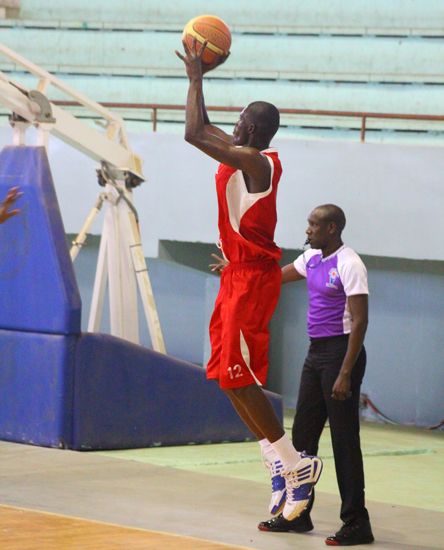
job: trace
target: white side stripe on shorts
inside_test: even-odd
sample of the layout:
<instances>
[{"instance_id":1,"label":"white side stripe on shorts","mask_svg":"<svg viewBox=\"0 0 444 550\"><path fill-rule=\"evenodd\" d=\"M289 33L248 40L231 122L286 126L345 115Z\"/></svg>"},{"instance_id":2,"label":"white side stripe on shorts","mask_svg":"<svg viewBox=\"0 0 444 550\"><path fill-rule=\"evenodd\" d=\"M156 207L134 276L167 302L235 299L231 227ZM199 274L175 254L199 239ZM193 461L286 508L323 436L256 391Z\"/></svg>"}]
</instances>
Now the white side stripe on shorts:
<instances>
[{"instance_id":1,"label":"white side stripe on shorts","mask_svg":"<svg viewBox=\"0 0 444 550\"><path fill-rule=\"evenodd\" d=\"M262 385L255 375L250 366L250 354L248 346L243 335L242 331L240 331L240 344L242 356L250 372L256 383L260 386L262 386Z\"/></svg>"}]
</instances>

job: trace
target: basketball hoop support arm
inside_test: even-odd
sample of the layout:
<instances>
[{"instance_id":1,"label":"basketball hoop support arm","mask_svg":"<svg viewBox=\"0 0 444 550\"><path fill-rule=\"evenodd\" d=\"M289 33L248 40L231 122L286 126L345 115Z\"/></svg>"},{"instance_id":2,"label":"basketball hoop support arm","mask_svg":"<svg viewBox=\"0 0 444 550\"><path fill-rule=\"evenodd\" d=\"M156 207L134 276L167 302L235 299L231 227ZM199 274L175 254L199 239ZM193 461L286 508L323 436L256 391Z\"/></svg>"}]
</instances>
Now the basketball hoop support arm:
<instances>
[{"instance_id":1,"label":"basketball hoop support arm","mask_svg":"<svg viewBox=\"0 0 444 550\"><path fill-rule=\"evenodd\" d=\"M142 160L131 151L129 140L123 119L65 83L61 80L42 69L4 45L0 43L0 53L27 71L39 78L39 82L35 91L28 90L18 83L9 78L6 74L0 71L0 102L31 124L39 125L52 124L48 128L50 132L61 140L98 162L106 161L110 165L139 178L141 182L145 181L142 171ZM45 121L46 114L41 111L37 102L32 99L33 92L38 92L45 97L51 85L105 120L107 129L106 136L68 113L59 107L48 101L51 108L53 121Z\"/></svg>"},{"instance_id":2,"label":"basketball hoop support arm","mask_svg":"<svg viewBox=\"0 0 444 550\"><path fill-rule=\"evenodd\" d=\"M132 151L123 119L4 45L0 43L0 53L39 79L35 90L29 90L0 71L0 103L13 112L10 122L14 132L14 145L24 145L26 131L32 123L38 130L38 145L48 147L50 133L107 168L115 183L105 183L105 193L98 196L105 200L105 220L102 236L88 330L99 331L106 284L108 279L111 320L111 334L139 344L139 334L137 304L137 284L140 291L153 347L157 351L165 353L165 347L141 243L132 203L132 189L145 180L142 171L142 159ZM106 134L101 133L49 101L46 96L51 85L106 121ZM98 213L97 203L90 215L77 241L77 252L85 240L86 234Z\"/></svg>"}]
</instances>

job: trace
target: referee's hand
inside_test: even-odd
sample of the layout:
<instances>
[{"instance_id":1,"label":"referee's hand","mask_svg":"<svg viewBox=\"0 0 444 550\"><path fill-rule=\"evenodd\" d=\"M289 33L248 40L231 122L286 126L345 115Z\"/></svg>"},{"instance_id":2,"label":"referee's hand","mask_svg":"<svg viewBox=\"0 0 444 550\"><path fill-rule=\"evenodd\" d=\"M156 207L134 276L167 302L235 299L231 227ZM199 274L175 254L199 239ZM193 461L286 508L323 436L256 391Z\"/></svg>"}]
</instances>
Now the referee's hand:
<instances>
[{"instance_id":1,"label":"referee's hand","mask_svg":"<svg viewBox=\"0 0 444 550\"><path fill-rule=\"evenodd\" d=\"M336 400L343 401L349 398L353 394L350 390L350 376L346 374L340 373L337 378L333 387L331 397Z\"/></svg>"},{"instance_id":2,"label":"referee's hand","mask_svg":"<svg viewBox=\"0 0 444 550\"><path fill-rule=\"evenodd\" d=\"M220 275L225 267L227 266L229 262L223 258L220 257L215 254L211 254L211 256L218 262L214 264L208 264L211 269L211 271L216 273Z\"/></svg>"}]
</instances>

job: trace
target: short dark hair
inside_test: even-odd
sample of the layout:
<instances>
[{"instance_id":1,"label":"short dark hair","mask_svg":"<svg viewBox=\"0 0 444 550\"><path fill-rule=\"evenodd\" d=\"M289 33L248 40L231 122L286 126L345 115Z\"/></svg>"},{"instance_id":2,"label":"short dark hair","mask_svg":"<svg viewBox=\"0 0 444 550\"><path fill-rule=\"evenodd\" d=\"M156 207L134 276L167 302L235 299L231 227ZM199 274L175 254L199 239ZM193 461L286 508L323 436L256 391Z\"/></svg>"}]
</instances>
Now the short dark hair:
<instances>
[{"instance_id":1,"label":"short dark hair","mask_svg":"<svg viewBox=\"0 0 444 550\"><path fill-rule=\"evenodd\" d=\"M346 218L344 213L342 209L335 205L331 204L327 204L316 207L315 210L320 212L322 219L323 223L327 224L332 222L335 223L338 228L340 235L346 224Z\"/></svg>"},{"instance_id":2,"label":"short dark hair","mask_svg":"<svg viewBox=\"0 0 444 550\"><path fill-rule=\"evenodd\" d=\"M256 101L248 105L247 109L252 122L257 126L258 131L271 141L271 140L279 129L280 121L280 117L279 110L273 104L262 101Z\"/></svg>"}]
</instances>

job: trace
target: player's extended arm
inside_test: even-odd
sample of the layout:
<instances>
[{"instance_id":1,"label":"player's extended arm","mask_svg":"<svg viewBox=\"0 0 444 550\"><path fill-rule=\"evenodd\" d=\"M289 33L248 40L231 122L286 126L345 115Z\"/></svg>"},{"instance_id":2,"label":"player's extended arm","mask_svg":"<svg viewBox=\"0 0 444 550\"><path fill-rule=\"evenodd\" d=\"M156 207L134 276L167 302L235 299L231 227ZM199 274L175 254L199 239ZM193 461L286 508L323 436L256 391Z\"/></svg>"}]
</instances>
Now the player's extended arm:
<instances>
[{"instance_id":1,"label":"player's extended arm","mask_svg":"<svg viewBox=\"0 0 444 550\"><path fill-rule=\"evenodd\" d=\"M7 221L11 217L17 215L20 211L19 209L11 210L10 209L23 193L18 191L20 187L15 187L10 189L7 195L3 201L0 206L0 225Z\"/></svg>"},{"instance_id":2,"label":"player's extended arm","mask_svg":"<svg viewBox=\"0 0 444 550\"><path fill-rule=\"evenodd\" d=\"M344 400L351 396L350 389L350 376L356 361L361 351L363 345L368 323L368 294L348 296L348 302L351 315L353 321L349 338L347 351L338 377L333 387L332 398L340 400Z\"/></svg>"},{"instance_id":3,"label":"player's extended arm","mask_svg":"<svg viewBox=\"0 0 444 550\"><path fill-rule=\"evenodd\" d=\"M287 265L282 268L282 284L285 284L289 282L299 281L300 280L305 279L305 277L298 272L295 267L293 263Z\"/></svg>"},{"instance_id":4,"label":"player's extended arm","mask_svg":"<svg viewBox=\"0 0 444 550\"><path fill-rule=\"evenodd\" d=\"M191 49L184 43L186 53L185 57L176 51L177 56L184 61L188 77L190 81L186 107L186 116L185 139L211 157L224 164L247 173L254 180L266 180L267 188L269 184L268 178L270 171L269 160L255 148L247 147L238 148L218 137L206 131L202 107L203 90L202 81L202 65L201 58L206 42L197 53L195 40Z\"/></svg>"},{"instance_id":5,"label":"player's extended arm","mask_svg":"<svg viewBox=\"0 0 444 550\"><path fill-rule=\"evenodd\" d=\"M211 124L205 105L204 98L202 94L202 111L205 131L210 134L214 135L218 137L224 141L231 144L233 140L233 136L228 134L218 127Z\"/></svg>"}]
</instances>

